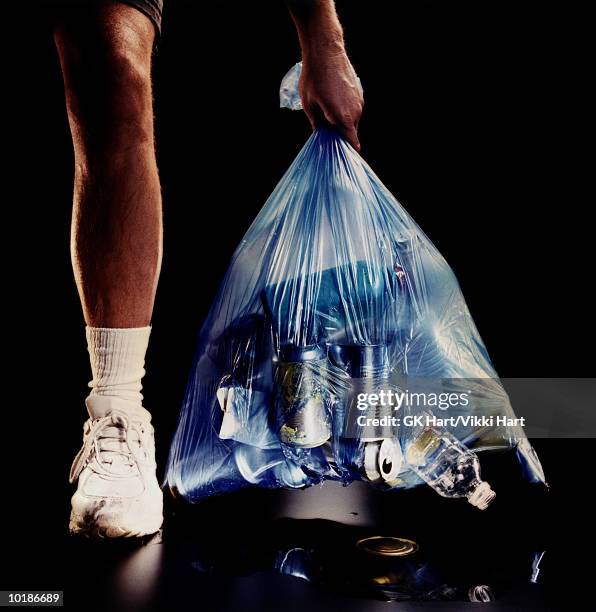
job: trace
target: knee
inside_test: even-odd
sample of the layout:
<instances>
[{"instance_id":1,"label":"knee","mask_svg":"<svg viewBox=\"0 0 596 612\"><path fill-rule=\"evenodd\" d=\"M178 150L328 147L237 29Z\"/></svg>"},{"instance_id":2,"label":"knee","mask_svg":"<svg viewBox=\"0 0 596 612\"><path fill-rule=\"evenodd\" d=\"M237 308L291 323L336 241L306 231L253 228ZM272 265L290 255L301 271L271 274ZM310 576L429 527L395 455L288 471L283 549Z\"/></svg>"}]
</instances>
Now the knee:
<instances>
[{"instance_id":1,"label":"knee","mask_svg":"<svg viewBox=\"0 0 596 612\"><path fill-rule=\"evenodd\" d=\"M81 11L65 20L56 28L55 37L63 72L67 104L71 121L80 137L95 141L116 137L123 132L139 137L150 136L146 131L152 129L151 76L151 60L154 32L152 23L137 10L122 4L105 3L92 10Z\"/></svg>"}]
</instances>

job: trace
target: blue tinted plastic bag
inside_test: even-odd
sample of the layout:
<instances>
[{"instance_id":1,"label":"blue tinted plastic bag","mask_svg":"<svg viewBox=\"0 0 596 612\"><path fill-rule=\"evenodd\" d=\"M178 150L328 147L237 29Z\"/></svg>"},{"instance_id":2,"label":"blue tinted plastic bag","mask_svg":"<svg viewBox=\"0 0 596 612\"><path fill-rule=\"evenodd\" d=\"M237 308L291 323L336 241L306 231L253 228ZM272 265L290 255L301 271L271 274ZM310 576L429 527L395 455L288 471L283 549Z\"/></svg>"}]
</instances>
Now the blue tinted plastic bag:
<instances>
[{"instance_id":1,"label":"blue tinted plastic bag","mask_svg":"<svg viewBox=\"0 0 596 612\"><path fill-rule=\"evenodd\" d=\"M356 151L331 129L319 129L313 133L260 212L237 249L200 334L198 346L167 468L166 484L191 502L247 486L301 488L330 478L348 483L359 478L389 489L409 487L422 482L400 451L414 431L394 426L347 433L346 420L354 409L354 394L389 389L404 389L405 381L416 379L438 381L442 389L465 379L467 389L474 386L482 400L453 408L450 414L514 415L468 310L453 272L427 237L384 186ZM472 451L514 448L530 480L545 480L539 463L520 426L462 424L450 431Z\"/></svg>"}]
</instances>

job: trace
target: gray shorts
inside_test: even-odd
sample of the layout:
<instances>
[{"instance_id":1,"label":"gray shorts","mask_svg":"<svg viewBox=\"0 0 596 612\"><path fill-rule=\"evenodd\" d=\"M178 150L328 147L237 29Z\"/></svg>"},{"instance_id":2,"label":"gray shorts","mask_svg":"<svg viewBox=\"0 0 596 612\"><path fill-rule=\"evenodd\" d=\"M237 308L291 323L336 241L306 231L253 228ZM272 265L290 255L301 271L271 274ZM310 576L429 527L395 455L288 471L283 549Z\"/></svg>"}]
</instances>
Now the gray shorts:
<instances>
[{"instance_id":1,"label":"gray shorts","mask_svg":"<svg viewBox=\"0 0 596 612\"><path fill-rule=\"evenodd\" d=\"M54 21L59 18L63 18L67 16L72 15L76 12L84 11L86 6L89 7L102 3L111 2L120 2L136 8L150 19L154 25L158 36L161 32L161 28L163 4L163 0L47 0L43 3L49 11L50 20Z\"/></svg>"},{"instance_id":2,"label":"gray shorts","mask_svg":"<svg viewBox=\"0 0 596 612\"><path fill-rule=\"evenodd\" d=\"M154 24L158 33L161 33L161 26L163 6L163 0L118 0L136 8L149 17Z\"/></svg>"}]
</instances>

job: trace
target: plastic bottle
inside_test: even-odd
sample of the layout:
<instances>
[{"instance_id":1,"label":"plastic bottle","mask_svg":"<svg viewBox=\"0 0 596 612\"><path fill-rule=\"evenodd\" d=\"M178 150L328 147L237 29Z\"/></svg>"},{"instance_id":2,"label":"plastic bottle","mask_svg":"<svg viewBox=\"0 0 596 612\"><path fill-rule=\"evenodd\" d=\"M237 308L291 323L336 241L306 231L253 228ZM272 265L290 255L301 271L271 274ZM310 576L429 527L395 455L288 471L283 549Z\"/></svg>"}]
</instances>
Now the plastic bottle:
<instances>
[{"instance_id":1,"label":"plastic bottle","mask_svg":"<svg viewBox=\"0 0 596 612\"><path fill-rule=\"evenodd\" d=\"M291 488L301 488L310 484L308 476L301 470L299 466L291 462L278 450L269 450L252 447L248 445L238 444L235 448L233 454L236 469L245 481L252 484L270 488L282 487Z\"/></svg>"},{"instance_id":2,"label":"plastic bottle","mask_svg":"<svg viewBox=\"0 0 596 612\"><path fill-rule=\"evenodd\" d=\"M486 509L496 495L488 483L480 479L480 465L477 455L466 447L456 438L451 433L431 427L422 427L412 438L406 442L406 449L405 458L410 467L430 486L441 496L449 498L467 498L468 502L482 510Z\"/></svg>"}]
</instances>

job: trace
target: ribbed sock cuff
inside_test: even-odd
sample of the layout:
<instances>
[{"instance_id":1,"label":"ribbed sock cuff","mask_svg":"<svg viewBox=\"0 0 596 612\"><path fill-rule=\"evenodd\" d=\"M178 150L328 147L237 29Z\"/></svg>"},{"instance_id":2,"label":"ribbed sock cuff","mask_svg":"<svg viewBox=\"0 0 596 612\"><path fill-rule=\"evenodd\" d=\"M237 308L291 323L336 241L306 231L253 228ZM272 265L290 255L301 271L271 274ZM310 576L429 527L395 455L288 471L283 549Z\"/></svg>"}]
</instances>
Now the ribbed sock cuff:
<instances>
[{"instance_id":1,"label":"ribbed sock cuff","mask_svg":"<svg viewBox=\"0 0 596 612\"><path fill-rule=\"evenodd\" d=\"M90 381L91 395L99 395L116 397L141 404L143 399L141 393L142 385L141 381L145 373L144 365L146 352L148 345L151 327L135 328L104 328L86 327L86 335L93 379Z\"/></svg>"}]
</instances>

